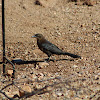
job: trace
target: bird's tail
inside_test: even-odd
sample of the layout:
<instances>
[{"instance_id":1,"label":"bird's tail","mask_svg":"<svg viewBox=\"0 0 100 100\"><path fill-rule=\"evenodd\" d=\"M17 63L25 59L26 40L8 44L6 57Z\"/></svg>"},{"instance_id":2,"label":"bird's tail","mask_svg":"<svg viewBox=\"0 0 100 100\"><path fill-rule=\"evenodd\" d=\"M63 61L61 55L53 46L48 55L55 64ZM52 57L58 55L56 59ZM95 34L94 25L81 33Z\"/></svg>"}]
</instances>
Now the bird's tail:
<instances>
[{"instance_id":1,"label":"bird's tail","mask_svg":"<svg viewBox=\"0 0 100 100\"><path fill-rule=\"evenodd\" d=\"M63 55L67 55L72 57L75 58L80 58L82 57L74 54L72 54L67 52L63 52Z\"/></svg>"}]
</instances>

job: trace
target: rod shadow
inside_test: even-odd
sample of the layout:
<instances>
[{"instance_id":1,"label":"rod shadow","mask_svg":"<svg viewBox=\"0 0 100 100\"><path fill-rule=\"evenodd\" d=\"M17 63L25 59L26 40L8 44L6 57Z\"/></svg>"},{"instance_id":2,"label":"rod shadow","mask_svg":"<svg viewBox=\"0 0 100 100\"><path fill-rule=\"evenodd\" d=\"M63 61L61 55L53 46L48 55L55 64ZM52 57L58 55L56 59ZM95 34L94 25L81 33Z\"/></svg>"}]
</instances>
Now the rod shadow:
<instances>
[{"instance_id":1,"label":"rod shadow","mask_svg":"<svg viewBox=\"0 0 100 100\"><path fill-rule=\"evenodd\" d=\"M25 60L27 61L19 59L16 59L11 61L13 64L20 64L18 65L23 64L31 64L39 62L43 62L47 61L47 62L53 61L51 62L60 61L64 61L62 60L70 61L74 61L74 59L61 59L55 60L51 59L48 61L46 59L40 60L30 60L32 61Z\"/></svg>"}]
</instances>

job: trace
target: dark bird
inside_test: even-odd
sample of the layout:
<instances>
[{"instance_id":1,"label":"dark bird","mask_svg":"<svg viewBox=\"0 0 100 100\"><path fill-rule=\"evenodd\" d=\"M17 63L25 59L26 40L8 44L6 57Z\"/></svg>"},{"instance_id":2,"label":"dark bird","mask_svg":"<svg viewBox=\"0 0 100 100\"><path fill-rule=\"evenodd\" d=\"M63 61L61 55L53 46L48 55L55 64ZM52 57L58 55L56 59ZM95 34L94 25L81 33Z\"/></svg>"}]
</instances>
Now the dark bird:
<instances>
[{"instance_id":1,"label":"dark bird","mask_svg":"<svg viewBox=\"0 0 100 100\"><path fill-rule=\"evenodd\" d=\"M81 58L81 56L80 56L66 52L64 52L55 45L51 43L47 40L46 40L42 34L36 34L33 36L31 36L37 38L37 44L40 50L47 54L48 56L48 60L50 60L50 56L54 54L59 55L66 55L70 56L74 58Z\"/></svg>"}]
</instances>

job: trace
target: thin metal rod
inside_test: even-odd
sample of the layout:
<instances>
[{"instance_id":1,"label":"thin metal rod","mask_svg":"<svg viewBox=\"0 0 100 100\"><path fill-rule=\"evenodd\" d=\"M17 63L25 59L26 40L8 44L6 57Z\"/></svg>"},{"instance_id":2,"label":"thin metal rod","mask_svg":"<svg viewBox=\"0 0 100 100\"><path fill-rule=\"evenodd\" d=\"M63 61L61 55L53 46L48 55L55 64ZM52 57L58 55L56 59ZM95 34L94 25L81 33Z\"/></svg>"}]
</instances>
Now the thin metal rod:
<instances>
[{"instance_id":1,"label":"thin metal rod","mask_svg":"<svg viewBox=\"0 0 100 100\"><path fill-rule=\"evenodd\" d=\"M4 0L2 0L2 35L3 47L3 74L5 74L5 21L4 8Z\"/></svg>"},{"instance_id":2,"label":"thin metal rod","mask_svg":"<svg viewBox=\"0 0 100 100\"><path fill-rule=\"evenodd\" d=\"M5 57L5 58L13 67L13 74L12 75L14 79L15 77L15 66L10 60Z\"/></svg>"}]
</instances>

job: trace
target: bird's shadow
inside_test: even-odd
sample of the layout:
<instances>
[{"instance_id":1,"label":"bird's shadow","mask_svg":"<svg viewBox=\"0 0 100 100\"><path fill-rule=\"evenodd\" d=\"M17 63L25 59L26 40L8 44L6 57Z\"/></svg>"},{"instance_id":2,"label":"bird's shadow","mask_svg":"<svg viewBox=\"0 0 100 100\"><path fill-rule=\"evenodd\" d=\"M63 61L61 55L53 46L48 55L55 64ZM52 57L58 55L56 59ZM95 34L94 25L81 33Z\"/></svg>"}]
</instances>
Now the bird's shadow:
<instances>
[{"instance_id":1,"label":"bird's shadow","mask_svg":"<svg viewBox=\"0 0 100 100\"><path fill-rule=\"evenodd\" d=\"M46 60L48 59L38 60L30 60L32 61L25 60L27 61L19 59L13 59L15 60L10 61L15 64L20 64L18 65L23 64L31 64L41 62L46 62L44 61L49 62L53 61L51 62L53 62L66 60L67 61L74 61L74 59L61 59L53 60L55 59Z\"/></svg>"},{"instance_id":2,"label":"bird's shadow","mask_svg":"<svg viewBox=\"0 0 100 100\"><path fill-rule=\"evenodd\" d=\"M74 59L59 59L55 61L64 61L62 60L70 61L74 61Z\"/></svg>"}]
</instances>

